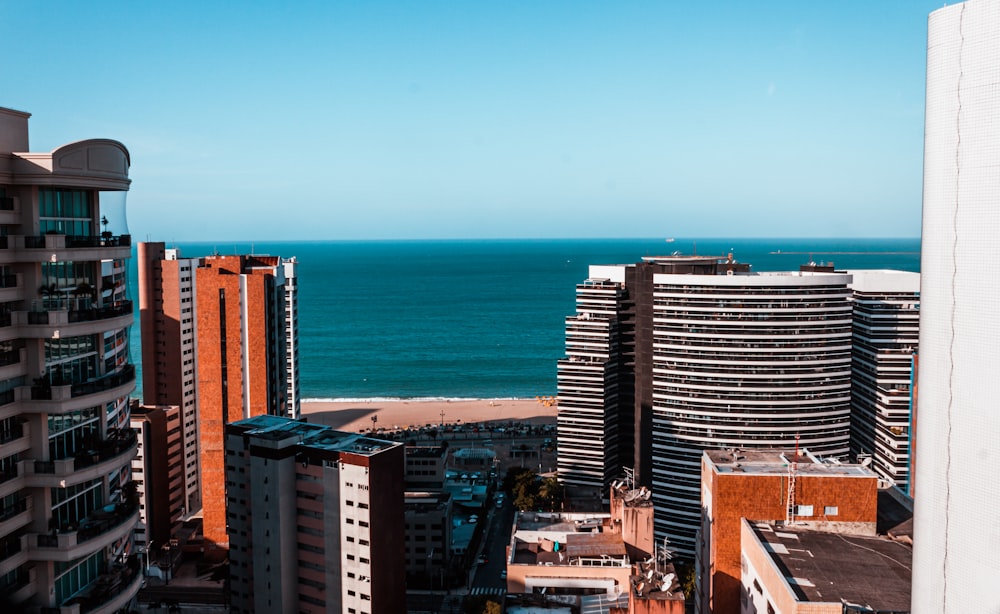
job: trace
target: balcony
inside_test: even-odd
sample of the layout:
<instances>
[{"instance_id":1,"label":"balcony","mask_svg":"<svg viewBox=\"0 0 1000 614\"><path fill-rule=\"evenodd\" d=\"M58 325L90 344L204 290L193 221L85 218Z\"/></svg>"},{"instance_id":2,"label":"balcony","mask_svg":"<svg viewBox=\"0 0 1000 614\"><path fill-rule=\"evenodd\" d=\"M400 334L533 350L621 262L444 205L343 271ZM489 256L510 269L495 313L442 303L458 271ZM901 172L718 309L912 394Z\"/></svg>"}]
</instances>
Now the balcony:
<instances>
[{"instance_id":1,"label":"balcony","mask_svg":"<svg viewBox=\"0 0 1000 614\"><path fill-rule=\"evenodd\" d=\"M25 602L39 591L36 582L36 570L32 568L30 569L21 568L11 577L3 578L0 584L0 595L4 595L8 602L16 604Z\"/></svg>"},{"instance_id":2,"label":"balcony","mask_svg":"<svg viewBox=\"0 0 1000 614\"><path fill-rule=\"evenodd\" d=\"M78 528L68 525L51 534L29 534L28 543L31 551L30 558L36 560L68 562L101 549L128 535L138 521L139 516L138 503L123 502L105 507L94 511L81 521Z\"/></svg>"},{"instance_id":3,"label":"balcony","mask_svg":"<svg viewBox=\"0 0 1000 614\"><path fill-rule=\"evenodd\" d=\"M113 564L107 573L101 575L93 582L59 607L41 608L40 613L45 614L99 614L116 612L125 608L138 593L141 586L141 563L138 557L133 555L123 564Z\"/></svg>"},{"instance_id":4,"label":"balcony","mask_svg":"<svg viewBox=\"0 0 1000 614\"><path fill-rule=\"evenodd\" d=\"M6 507L0 509L0 535L8 535L25 526L31 521L31 515L33 507L31 498L23 498Z\"/></svg>"},{"instance_id":5,"label":"balcony","mask_svg":"<svg viewBox=\"0 0 1000 614\"><path fill-rule=\"evenodd\" d=\"M25 484L30 487L64 488L100 477L130 461L137 452L137 434L129 429L124 431L115 431L93 449L82 451L74 457L49 461L22 461Z\"/></svg>"},{"instance_id":6,"label":"balcony","mask_svg":"<svg viewBox=\"0 0 1000 614\"><path fill-rule=\"evenodd\" d=\"M89 261L129 257L131 249L131 235L114 236L109 233L93 236L83 236L52 234L36 236L28 235L24 236L14 235L0 237L0 263L24 262L29 263L73 260L74 261Z\"/></svg>"},{"instance_id":7,"label":"balcony","mask_svg":"<svg viewBox=\"0 0 1000 614\"><path fill-rule=\"evenodd\" d=\"M0 577L4 576L13 570L24 564L27 560L27 535L22 535L15 537L13 536L0 540Z\"/></svg>"},{"instance_id":8,"label":"balcony","mask_svg":"<svg viewBox=\"0 0 1000 614\"><path fill-rule=\"evenodd\" d=\"M47 309L43 308L36 310L12 313L13 324L19 327L21 336L29 338L56 338L62 336L73 336L94 334L117 328L123 328L131 325L134 319L132 301L120 301L115 304L98 307L90 307L88 300L83 302L75 302L59 305L66 308Z\"/></svg>"},{"instance_id":9,"label":"balcony","mask_svg":"<svg viewBox=\"0 0 1000 614\"><path fill-rule=\"evenodd\" d=\"M25 413L43 413L48 414L68 412L112 401L131 393L135 386L135 367L127 364L121 371L82 383L65 383L57 381L52 382L41 379L36 380L34 385L17 388L16 399L22 401Z\"/></svg>"}]
</instances>

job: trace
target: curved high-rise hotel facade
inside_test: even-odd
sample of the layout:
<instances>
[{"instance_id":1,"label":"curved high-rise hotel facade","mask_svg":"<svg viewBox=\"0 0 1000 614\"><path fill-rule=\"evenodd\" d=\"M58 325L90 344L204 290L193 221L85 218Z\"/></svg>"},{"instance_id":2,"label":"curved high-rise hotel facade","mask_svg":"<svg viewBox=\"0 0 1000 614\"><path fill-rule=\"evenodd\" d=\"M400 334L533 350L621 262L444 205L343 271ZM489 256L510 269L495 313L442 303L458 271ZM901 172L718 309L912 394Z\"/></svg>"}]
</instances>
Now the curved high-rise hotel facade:
<instances>
[{"instance_id":1,"label":"curved high-rise hotel facade","mask_svg":"<svg viewBox=\"0 0 1000 614\"><path fill-rule=\"evenodd\" d=\"M28 153L28 114L0 108L0 593L10 606L57 611L113 612L128 605L138 592L141 575L131 536L140 512L130 482L130 463L136 452L136 436L129 426L129 395L135 387L135 370L129 359L129 327L133 321L133 308L127 294L126 262L132 250L124 219L124 193L129 189L129 153L120 142L98 139L67 144L47 153Z\"/></svg>"},{"instance_id":2,"label":"curved high-rise hotel facade","mask_svg":"<svg viewBox=\"0 0 1000 614\"><path fill-rule=\"evenodd\" d=\"M676 551L691 552L695 545L695 531L701 520L700 463L703 450L723 448L773 448L796 443L821 456L845 456L849 448L851 349L850 275L821 272L795 272L722 275L655 274L653 278L652 443L651 479L656 516L656 532L667 536Z\"/></svg>"},{"instance_id":3,"label":"curved high-rise hotel facade","mask_svg":"<svg viewBox=\"0 0 1000 614\"><path fill-rule=\"evenodd\" d=\"M705 449L793 447L795 443L819 456L845 456L849 453L852 341L851 276L828 267L804 267L801 272L757 273L731 257L673 256L647 258L633 265L591 266L588 280L577 286L577 312L566 320L566 357L559 361L559 476L567 485L602 493L610 481L630 467L637 482L651 487L655 510L654 533L682 557L693 558L701 519L701 455Z\"/></svg>"}]
</instances>

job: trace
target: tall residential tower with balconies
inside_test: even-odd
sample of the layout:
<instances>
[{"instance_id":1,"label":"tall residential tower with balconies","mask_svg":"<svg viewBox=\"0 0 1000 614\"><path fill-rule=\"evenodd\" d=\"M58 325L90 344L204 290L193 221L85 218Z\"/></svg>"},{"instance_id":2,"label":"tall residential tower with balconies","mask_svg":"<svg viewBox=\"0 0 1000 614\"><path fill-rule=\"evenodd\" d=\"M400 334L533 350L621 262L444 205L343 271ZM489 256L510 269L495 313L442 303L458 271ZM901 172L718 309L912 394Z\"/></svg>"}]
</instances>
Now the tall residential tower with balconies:
<instances>
[{"instance_id":1,"label":"tall residential tower with balconies","mask_svg":"<svg viewBox=\"0 0 1000 614\"><path fill-rule=\"evenodd\" d=\"M137 440L129 425L129 395L135 387L135 371L129 360L129 330L134 312L126 290L126 263L132 247L124 225L124 195L129 187L130 154L120 142L98 139L70 143L47 153L28 153L28 114L0 108L0 592L14 607L65 608L58 611L114 612L128 605L139 591L139 564L132 547L132 533L138 519L138 507L130 481L130 461L136 453Z\"/></svg>"}]
</instances>

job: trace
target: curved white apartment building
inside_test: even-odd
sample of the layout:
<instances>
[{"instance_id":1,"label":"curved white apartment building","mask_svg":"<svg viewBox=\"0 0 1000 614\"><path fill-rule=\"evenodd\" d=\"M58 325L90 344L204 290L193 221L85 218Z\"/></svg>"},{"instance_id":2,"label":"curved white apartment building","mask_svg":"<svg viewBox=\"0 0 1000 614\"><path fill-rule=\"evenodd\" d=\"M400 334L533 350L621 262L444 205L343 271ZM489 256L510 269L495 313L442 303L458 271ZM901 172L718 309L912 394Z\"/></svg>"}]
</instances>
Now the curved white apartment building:
<instances>
[{"instance_id":1,"label":"curved white apartment building","mask_svg":"<svg viewBox=\"0 0 1000 614\"><path fill-rule=\"evenodd\" d=\"M799 445L820 456L848 454L849 444L852 332L852 310L848 274L804 271L800 272L716 275L660 274L653 275L652 388L652 492L656 511L655 528L657 537L668 536L673 551L693 556L697 529L701 521L700 460L703 450L723 448L772 448Z\"/></svg>"},{"instance_id":2,"label":"curved white apartment building","mask_svg":"<svg viewBox=\"0 0 1000 614\"><path fill-rule=\"evenodd\" d=\"M0 108L0 610L40 609L47 612L113 612L130 605L140 586L138 557L132 552L132 533L138 518L138 502L130 492L130 463L136 452L136 436L129 426L128 398L135 386L135 370L129 359L128 330L133 321L133 306L126 293L126 263L132 247L124 225L124 193L129 189L129 153L120 142L98 139L67 144L47 153L28 153L28 114Z\"/></svg>"}]
</instances>

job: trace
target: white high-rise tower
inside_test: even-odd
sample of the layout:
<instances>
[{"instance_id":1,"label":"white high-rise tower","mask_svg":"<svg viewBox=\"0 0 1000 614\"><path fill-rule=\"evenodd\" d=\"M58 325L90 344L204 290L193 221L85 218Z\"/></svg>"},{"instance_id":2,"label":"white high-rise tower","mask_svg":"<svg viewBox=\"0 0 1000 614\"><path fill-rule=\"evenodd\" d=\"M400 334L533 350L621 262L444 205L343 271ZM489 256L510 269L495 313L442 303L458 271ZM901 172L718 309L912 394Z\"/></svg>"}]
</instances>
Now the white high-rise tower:
<instances>
[{"instance_id":1,"label":"white high-rise tower","mask_svg":"<svg viewBox=\"0 0 1000 614\"><path fill-rule=\"evenodd\" d=\"M994 384L1000 370L1000 270L993 264L1000 232L1000 1L972 0L935 11L929 17L925 141L919 384L917 412L913 592L912 609L916 613L1000 612L1000 517L996 511L1000 501L1000 417Z\"/></svg>"}]
</instances>

